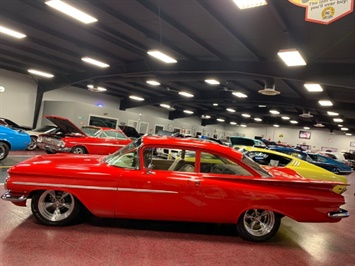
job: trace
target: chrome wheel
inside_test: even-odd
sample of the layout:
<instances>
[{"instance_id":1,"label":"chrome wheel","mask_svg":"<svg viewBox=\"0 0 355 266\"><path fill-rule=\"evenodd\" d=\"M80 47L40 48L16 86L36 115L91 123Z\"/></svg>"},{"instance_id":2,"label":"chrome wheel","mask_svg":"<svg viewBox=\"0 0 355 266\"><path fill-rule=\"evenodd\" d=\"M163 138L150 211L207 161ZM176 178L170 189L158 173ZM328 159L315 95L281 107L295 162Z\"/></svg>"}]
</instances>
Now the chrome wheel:
<instances>
[{"instance_id":1,"label":"chrome wheel","mask_svg":"<svg viewBox=\"0 0 355 266\"><path fill-rule=\"evenodd\" d=\"M33 136L31 136L31 141L28 147L27 146L27 150L33 151L34 150L37 148L37 138Z\"/></svg>"},{"instance_id":2,"label":"chrome wheel","mask_svg":"<svg viewBox=\"0 0 355 266\"><path fill-rule=\"evenodd\" d=\"M75 146L77 147L72 148L71 153L78 154L84 154L86 153L86 149L85 148L80 146Z\"/></svg>"},{"instance_id":3,"label":"chrome wheel","mask_svg":"<svg viewBox=\"0 0 355 266\"><path fill-rule=\"evenodd\" d=\"M49 225L65 225L71 222L76 219L80 212L80 202L70 193L62 191L47 190L47 191L36 193L32 199L31 208L32 206L32 211L37 220L44 224Z\"/></svg>"},{"instance_id":4,"label":"chrome wheel","mask_svg":"<svg viewBox=\"0 0 355 266\"><path fill-rule=\"evenodd\" d=\"M242 238L249 240L256 241L264 241L270 238L275 235L279 228L281 219L279 215L271 211L259 209L251 209L244 212L240 218L237 227L238 232Z\"/></svg>"},{"instance_id":5,"label":"chrome wheel","mask_svg":"<svg viewBox=\"0 0 355 266\"><path fill-rule=\"evenodd\" d=\"M0 161L6 158L9 152L9 148L7 144L2 142L0 142Z\"/></svg>"}]
</instances>

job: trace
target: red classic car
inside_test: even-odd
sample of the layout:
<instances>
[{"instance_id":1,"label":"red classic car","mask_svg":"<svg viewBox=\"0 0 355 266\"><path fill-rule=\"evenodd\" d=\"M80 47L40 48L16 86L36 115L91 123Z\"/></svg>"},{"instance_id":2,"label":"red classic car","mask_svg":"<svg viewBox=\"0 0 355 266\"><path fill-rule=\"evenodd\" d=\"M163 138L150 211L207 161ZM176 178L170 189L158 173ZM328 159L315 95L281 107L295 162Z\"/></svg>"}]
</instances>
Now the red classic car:
<instances>
[{"instance_id":1,"label":"red classic car","mask_svg":"<svg viewBox=\"0 0 355 266\"><path fill-rule=\"evenodd\" d=\"M82 210L88 210L93 214L100 217L186 221L236 224L236 229L242 238L253 241L265 241L275 235L279 228L282 217L287 216L299 222L338 222L350 214L339 206L345 204L344 197L332 191L333 187L341 183L305 179L291 169L279 167L272 167L267 171L250 159L232 148L205 140L151 136L144 136L127 145L115 153L107 156L66 154L60 155L41 155L26 160L9 169L9 175L4 184L6 191L1 198L20 206L26 206L26 200L32 198L31 207L34 217L43 225L62 226L71 223L79 217ZM157 148L178 150L178 154L175 159L156 158L153 151Z\"/></svg>"},{"instance_id":2,"label":"red classic car","mask_svg":"<svg viewBox=\"0 0 355 266\"><path fill-rule=\"evenodd\" d=\"M44 150L48 153L56 153L95 154L105 155L113 153L132 141L132 140L125 135L122 130L95 126L83 126L81 129L67 119L59 116L46 116L46 118L56 125L59 129L57 131L46 134L39 135L37 142L39 148Z\"/></svg>"}]
</instances>

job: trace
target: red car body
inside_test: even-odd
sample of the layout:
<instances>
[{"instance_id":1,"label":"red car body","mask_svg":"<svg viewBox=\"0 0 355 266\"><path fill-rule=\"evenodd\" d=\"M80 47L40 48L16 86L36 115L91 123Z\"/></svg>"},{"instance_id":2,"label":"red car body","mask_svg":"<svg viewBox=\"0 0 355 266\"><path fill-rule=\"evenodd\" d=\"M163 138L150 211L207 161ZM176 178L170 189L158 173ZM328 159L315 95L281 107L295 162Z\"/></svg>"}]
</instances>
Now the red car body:
<instances>
[{"instance_id":1,"label":"red car body","mask_svg":"<svg viewBox=\"0 0 355 266\"><path fill-rule=\"evenodd\" d=\"M114 154L108 156L59 154L37 156L26 160L9 169L9 176L5 183L6 192L2 195L2 199L10 201L19 206L25 206L27 198L32 198L31 205L33 214L40 223L47 225L65 225L75 220L84 205L92 214L101 217L147 219L223 223L236 224L239 234L245 239L255 241L264 241L270 238L277 232L282 217L287 216L299 222L337 222L350 214L339 207L345 203L343 196L332 192L333 187L341 183L305 179L289 168L273 167L267 171L234 149L218 144L203 140L145 136L133 142ZM169 160L154 157L153 152L157 148L168 148L181 151L179 158Z\"/></svg>"},{"instance_id":2,"label":"red car body","mask_svg":"<svg viewBox=\"0 0 355 266\"><path fill-rule=\"evenodd\" d=\"M86 153L93 154L105 155L113 153L132 141L132 140L125 135L122 130L95 126L83 126L81 129L67 119L59 116L46 116L46 118L56 125L60 130L49 134L40 134L37 140L38 147L44 150L48 153L71 153L82 154Z\"/></svg>"}]
</instances>

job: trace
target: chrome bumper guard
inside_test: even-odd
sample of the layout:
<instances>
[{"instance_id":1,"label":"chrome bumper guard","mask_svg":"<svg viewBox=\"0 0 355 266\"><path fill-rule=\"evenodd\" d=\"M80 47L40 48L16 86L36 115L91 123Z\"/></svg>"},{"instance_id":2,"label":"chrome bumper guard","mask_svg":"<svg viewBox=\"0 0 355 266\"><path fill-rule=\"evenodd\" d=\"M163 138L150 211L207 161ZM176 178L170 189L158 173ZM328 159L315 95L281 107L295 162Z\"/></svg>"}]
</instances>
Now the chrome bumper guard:
<instances>
[{"instance_id":1,"label":"chrome bumper guard","mask_svg":"<svg viewBox=\"0 0 355 266\"><path fill-rule=\"evenodd\" d=\"M22 202L27 200L27 197L24 195L16 196L12 195L10 191L6 191L1 197L1 199L6 200L4 201L18 202Z\"/></svg>"},{"instance_id":2,"label":"chrome bumper guard","mask_svg":"<svg viewBox=\"0 0 355 266\"><path fill-rule=\"evenodd\" d=\"M350 213L347 211L343 209L338 210L340 211L329 212L328 215L328 217L333 218L345 218L350 216Z\"/></svg>"}]
</instances>

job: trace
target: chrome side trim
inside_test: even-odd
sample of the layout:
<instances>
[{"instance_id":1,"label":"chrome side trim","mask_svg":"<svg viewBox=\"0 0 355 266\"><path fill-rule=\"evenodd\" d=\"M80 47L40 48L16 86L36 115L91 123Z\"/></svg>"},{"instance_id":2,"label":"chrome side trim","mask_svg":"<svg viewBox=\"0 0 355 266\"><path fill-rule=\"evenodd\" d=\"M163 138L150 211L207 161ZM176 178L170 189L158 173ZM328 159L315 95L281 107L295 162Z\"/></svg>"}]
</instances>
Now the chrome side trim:
<instances>
[{"instance_id":1,"label":"chrome side trim","mask_svg":"<svg viewBox=\"0 0 355 266\"><path fill-rule=\"evenodd\" d=\"M328 217L333 218L345 218L350 216L350 213L349 212L345 210L340 208L340 210L338 211L330 212L328 213Z\"/></svg>"},{"instance_id":2,"label":"chrome side trim","mask_svg":"<svg viewBox=\"0 0 355 266\"><path fill-rule=\"evenodd\" d=\"M18 202L22 202L27 200L27 197L25 195L17 196L13 196L10 191L6 191L1 197L1 199L6 200L4 201Z\"/></svg>"},{"instance_id":3,"label":"chrome side trim","mask_svg":"<svg viewBox=\"0 0 355 266\"><path fill-rule=\"evenodd\" d=\"M33 182L13 182L13 184L21 185L36 186L60 187L69 188L73 188L97 190L117 191L128 192L150 193L157 193L174 194L178 194L178 192L176 191L159 190L149 189L143 189L127 188L109 187L89 186L76 185L60 184L41 183Z\"/></svg>"}]
</instances>

